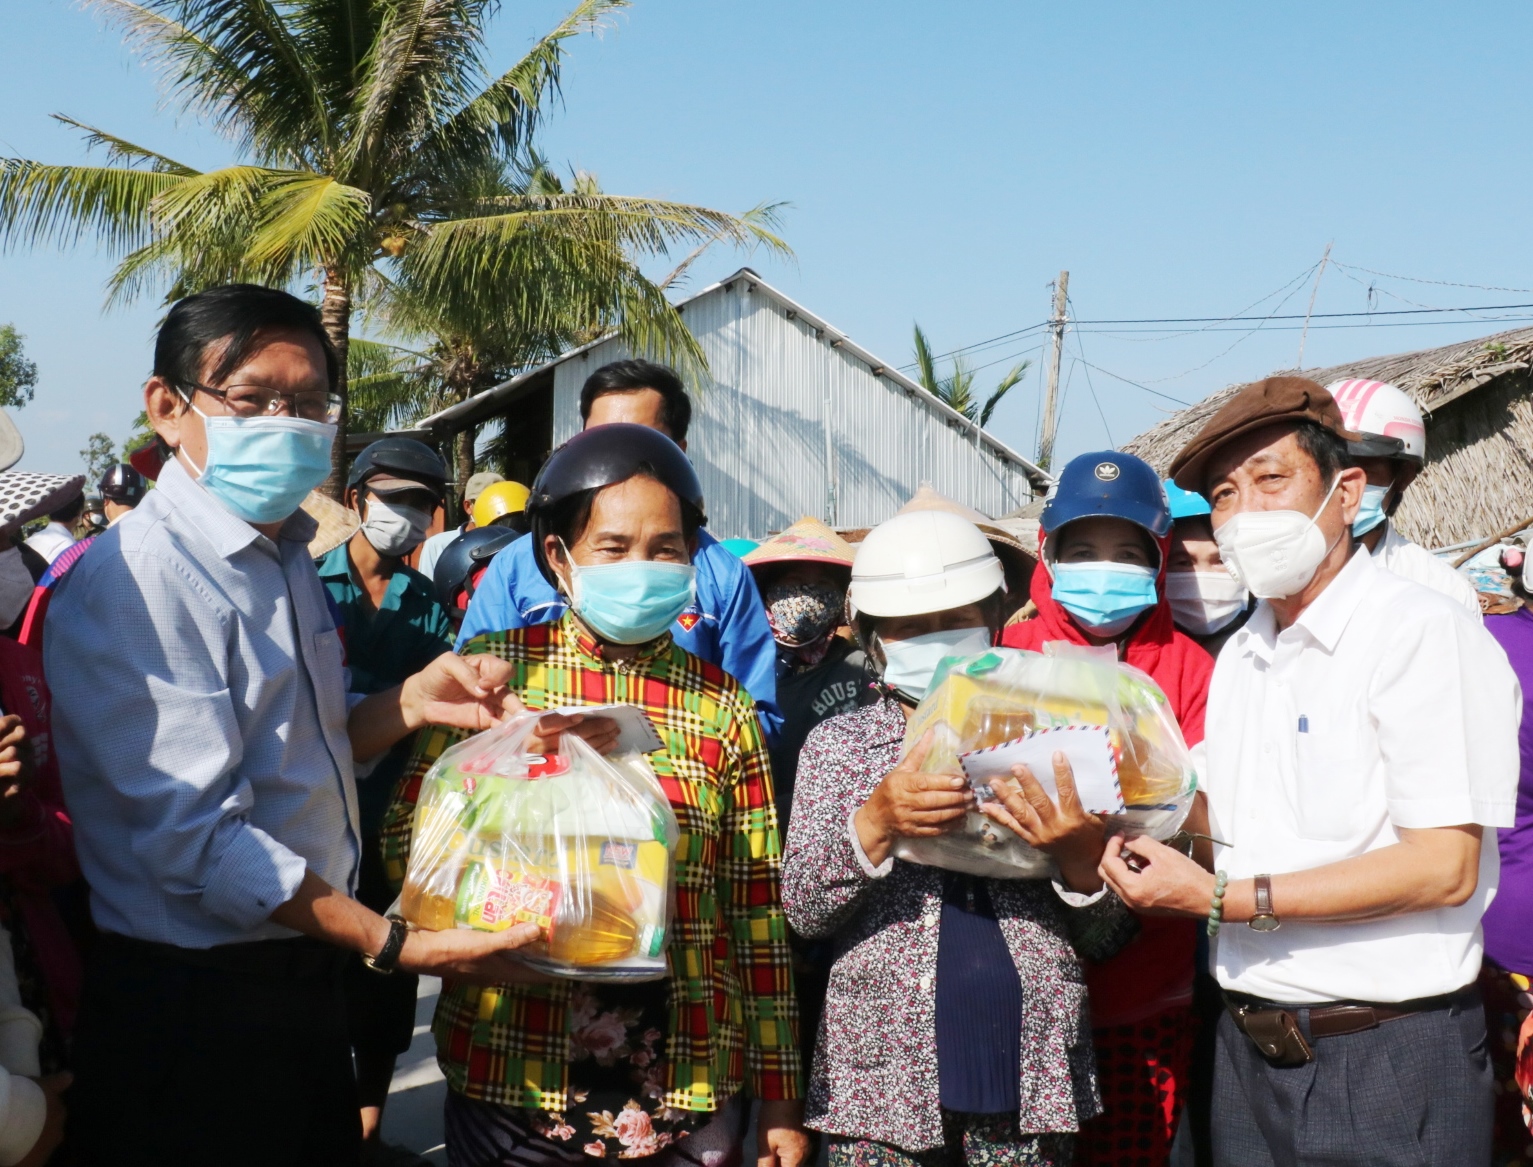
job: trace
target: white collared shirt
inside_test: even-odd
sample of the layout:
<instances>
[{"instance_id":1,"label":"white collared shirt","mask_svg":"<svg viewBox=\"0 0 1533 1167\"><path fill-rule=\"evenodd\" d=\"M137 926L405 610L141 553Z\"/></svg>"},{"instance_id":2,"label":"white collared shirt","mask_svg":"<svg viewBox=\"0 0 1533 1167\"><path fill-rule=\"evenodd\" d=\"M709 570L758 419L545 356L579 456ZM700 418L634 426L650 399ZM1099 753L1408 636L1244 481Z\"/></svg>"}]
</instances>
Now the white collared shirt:
<instances>
[{"instance_id":1,"label":"white collared shirt","mask_svg":"<svg viewBox=\"0 0 1533 1167\"><path fill-rule=\"evenodd\" d=\"M1520 688L1504 654L1476 617L1443 596L1385 570L1362 548L1290 628L1279 631L1270 605L1264 602L1218 656L1207 709L1207 789L1214 836L1230 845L1216 848L1216 863L1232 880L1318 868L1395 843L1398 830L1466 825L1512 826L1519 773ZM1269 1000L1302 1004L1338 1000L1393 1002L1450 992L1475 980L1481 963L1480 918L1493 897L1500 870L1493 831L1484 832L1478 887L1464 905L1375 921L1334 924L1285 919L1277 932L1260 933L1242 924L1225 924L1215 943L1214 968L1222 987Z\"/></svg>"},{"instance_id":2,"label":"white collared shirt","mask_svg":"<svg viewBox=\"0 0 1533 1167\"><path fill-rule=\"evenodd\" d=\"M1373 552L1374 561L1395 574L1446 595L1481 619L1481 613L1477 592L1467 577L1424 548L1401 535L1391 520L1386 520L1385 534Z\"/></svg>"}]
</instances>

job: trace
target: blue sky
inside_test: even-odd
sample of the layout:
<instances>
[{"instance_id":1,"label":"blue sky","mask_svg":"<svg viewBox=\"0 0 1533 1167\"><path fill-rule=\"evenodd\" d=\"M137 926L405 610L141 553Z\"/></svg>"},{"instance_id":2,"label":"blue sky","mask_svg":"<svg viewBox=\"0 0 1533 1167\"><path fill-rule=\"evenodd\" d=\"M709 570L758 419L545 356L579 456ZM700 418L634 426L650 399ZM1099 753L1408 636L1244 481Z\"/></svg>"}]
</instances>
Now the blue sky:
<instances>
[{"instance_id":1,"label":"blue sky","mask_svg":"<svg viewBox=\"0 0 1533 1167\"><path fill-rule=\"evenodd\" d=\"M1321 280L1316 313L1533 303L1533 278L1533 247L1524 228L1533 161L1524 146L1531 105L1524 53L1533 13L1525 4L1070 4L639 0L602 35L574 43L562 106L547 124L542 147L554 162L596 172L606 189L741 210L763 200L789 200L784 229L797 261L714 253L696 268L692 290L745 262L890 363L910 361L910 324L920 320L940 352L1033 326L1048 314L1050 280L1068 267L1073 313L1082 320L1228 316L1283 287L1287 313L1304 313L1313 280L1302 277L1332 240L1337 262ZM88 242L74 250L0 253L0 321L17 325L42 373L36 401L16 416L29 442L24 468L73 470L90 431L124 437L138 404L159 305L143 302L102 314L110 258ZM195 164L218 165L232 156L206 128L160 109L153 78L100 23L70 0L13 0L0 22L0 152L55 162L83 158L75 137L46 115L62 111ZM1059 452L1067 455L1125 441L1175 405L1112 374L1183 401L1296 362L1298 331L1245 325L1181 336L1089 324L1068 341ZM1409 317L1317 321L1307 340L1306 366L1451 342L1517 325L1483 318ZM491 32L498 63L509 63L563 11L551 0L507 1ZM1024 453L1034 453L1040 379L1030 375L1001 408L991 428ZM1040 344L1036 332L977 355L982 387ZM1359 270L1488 287L1481 290L1379 277Z\"/></svg>"}]
</instances>

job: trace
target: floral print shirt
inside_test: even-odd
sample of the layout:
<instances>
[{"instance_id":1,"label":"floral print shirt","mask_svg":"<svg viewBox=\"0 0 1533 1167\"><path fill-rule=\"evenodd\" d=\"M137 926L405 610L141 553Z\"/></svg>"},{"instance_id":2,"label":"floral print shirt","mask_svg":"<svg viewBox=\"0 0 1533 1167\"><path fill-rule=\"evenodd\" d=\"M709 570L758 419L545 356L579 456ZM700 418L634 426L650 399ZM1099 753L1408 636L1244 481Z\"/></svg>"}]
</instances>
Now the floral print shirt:
<instances>
[{"instance_id":1,"label":"floral print shirt","mask_svg":"<svg viewBox=\"0 0 1533 1167\"><path fill-rule=\"evenodd\" d=\"M663 1074L668 1011L665 985L650 983L633 985L579 984L571 994L569 1019L572 1060L568 1068L568 1097L565 1111L523 1111L528 1127L553 1141L580 1147L586 1155L597 1158L638 1158L656 1154L712 1118L707 1114L673 1108L665 1104Z\"/></svg>"},{"instance_id":2,"label":"floral print shirt","mask_svg":"<svg viewBox=\"0 0 1533 1167\"><path fill-rule=\"evenodd\" d=\"M939 926L943 899L943 870L894 858L874 869L851 840L850 819L898 761L906 724L896 701L888 699L829 719L810 733L801 756L783 867L783 902L793 928L805 937L830 937L834 958L807 1099L807 1125L833 1135L890 1144L914 1153L944 1146L936 1038L936 984ZM1110 891L1085 906L1070 908L1047 879L987 880L994 911L1022 985L1019 1134L1071 1132L1100 1111L1083 972L1072 943L1073 929L1127 913Z\"/></svg>"}]
</instances>

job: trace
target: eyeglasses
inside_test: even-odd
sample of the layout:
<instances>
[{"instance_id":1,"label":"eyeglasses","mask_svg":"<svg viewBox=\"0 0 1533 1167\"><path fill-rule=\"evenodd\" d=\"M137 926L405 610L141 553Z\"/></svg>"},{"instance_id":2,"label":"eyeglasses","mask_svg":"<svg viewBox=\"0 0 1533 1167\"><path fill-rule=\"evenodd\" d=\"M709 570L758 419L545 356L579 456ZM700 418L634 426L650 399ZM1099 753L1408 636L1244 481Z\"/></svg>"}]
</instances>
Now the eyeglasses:
<instances>
[{"instance_id":1,"label":"eyeglasses","mask_svg":"<svg viewBox=\"0 0 1533 1167\"><path fill-rule=\"evenodd\" d=\"M338 422L341 414L342 402L340 395L329 391L307 390L294 393L284 393L266 386L254 384L235 384L220 390L195 382L183 382L183 390L199 391L222 401L233 415L241 417L275 416L285 404L290 416L333 424ZM192 394L187 393L189 402Z\"/></svg>"}]
</instances>

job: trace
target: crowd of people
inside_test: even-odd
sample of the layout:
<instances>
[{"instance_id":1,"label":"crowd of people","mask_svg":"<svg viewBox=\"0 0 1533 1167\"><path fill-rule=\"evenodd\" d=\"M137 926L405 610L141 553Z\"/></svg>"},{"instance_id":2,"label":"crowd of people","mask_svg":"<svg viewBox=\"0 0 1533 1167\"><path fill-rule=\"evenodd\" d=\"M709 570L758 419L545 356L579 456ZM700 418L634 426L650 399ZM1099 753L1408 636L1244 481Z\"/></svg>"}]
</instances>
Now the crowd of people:
<instances>
[{"instance_id":1,"label":"crowd of people","mask_svg":"<svg viewBox=\"0 0 1533 1167\"><path fill-rule=\"evenodd\" d=\"M1407 540L1391 519L1427 457L1421 412L1394 385L1275 377L1241 389L1188 441L1165 479L1127 452L1084 453L1060 469L1032 544L929 488L867 532L838 532L811 515L760 541L715 540L687 446L692 404L673 370L637 359L597 368L580 393L581 429L524 485L484 471L460 483L434 448L404 436L380 438L351 461L341 504L321 496L340 410L337 359L314 308L281 291L235 284L180 299L161 324L143 402L156 442L94 483L15 470L21 437L0 414L0 1164L407 1164L422 1160L380 1137L395 1061L412 1040L419 974L444 979L432 1027L445 1080L446 1160L455 1167L560 1167L612 1156L664 1167L954 1167L1532 1163L1533 731L1523 712L1533 673L1533 623L1516 548L1478 558L1472 578ZM410 861L423 782L446 749L514 714L538 715L527 750L554 755L567 734L611 752L620 725L581 707L638 706L663 745L646 757L680 829L663 979L591 982L538 973L516 957L538 928L426 930L393 913ZM1020 766L979 793L961 772L928 769L929 738L907 745L907 726L946 659L1062 644L1120 661L1153 679L1194 758L1198 791L1179 835L1126 838L1085 807L1064 753L1047 776ZM978 812L1050 859L1045 878L976 876L900 858L903 843L943 834Z\"/></svg>"}]
</instances>

